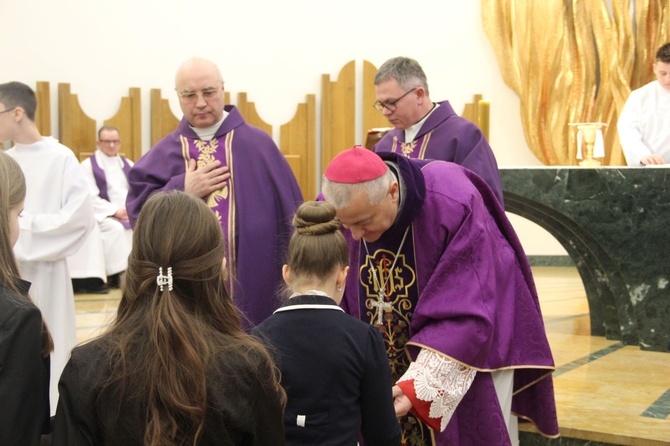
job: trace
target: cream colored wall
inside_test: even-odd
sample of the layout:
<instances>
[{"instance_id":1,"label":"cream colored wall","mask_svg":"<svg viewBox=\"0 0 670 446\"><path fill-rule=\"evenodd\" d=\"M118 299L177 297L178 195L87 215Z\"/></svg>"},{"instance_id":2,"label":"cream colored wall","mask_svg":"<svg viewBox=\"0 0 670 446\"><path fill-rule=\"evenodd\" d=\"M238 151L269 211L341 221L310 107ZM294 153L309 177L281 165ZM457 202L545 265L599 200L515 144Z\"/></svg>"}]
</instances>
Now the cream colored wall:
<instances>
[{"instance_id":1,"label":"cream colored wall","mask_svg":"<svg viewBox=\"0 0 670 446\"><path fill-rule=\"evenodd\" d=\"M228 92L247 92L262 118L276 128L290 119L306 94L316 93L318 110L321 75L325 73L335 77L343 65L351 60L368 60L378 66L389 57L404 55L418 59L427 73L432 100L449 99L457 111L478 92L491 102L491 144L501 166L534 166L540 164L528 149L520 124L518 96L502 82L493 51L482 28L479 2L389 0L384 2L352 0L329 2L310 0L250 0L233 2L216 0L177 1L117 0L110 2L91 0L1 0L0 10L4 19L0 32L0 82L18 80L34 86L36 81L49 81L52 86L52 116L57 116L56 83L69 82L85 112L100 123L114 114L129 87L141 87L143 106L143 151L149 149L149 88L160 88L171 101L171 107L179 116L176 98L172 93L175 69L184 60L195 55L211 58L220 65ZM529 254L547 245L541 233L538 240L524 236L522 240ZM56 137L58 122L51 122ZM524 229L521 234L534 232Z\"/></svg>"}]
</instances>

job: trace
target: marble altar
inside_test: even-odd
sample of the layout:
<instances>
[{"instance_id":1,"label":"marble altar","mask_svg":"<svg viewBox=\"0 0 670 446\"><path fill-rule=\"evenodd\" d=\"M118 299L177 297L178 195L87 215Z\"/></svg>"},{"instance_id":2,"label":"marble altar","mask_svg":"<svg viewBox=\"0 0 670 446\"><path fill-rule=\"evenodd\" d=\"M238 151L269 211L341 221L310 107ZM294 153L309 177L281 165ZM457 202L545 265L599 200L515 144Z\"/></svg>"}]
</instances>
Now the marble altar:
<instances>
[{"instance_id":1,"label":"marble altar","mask_svg":"<svg viewBox=\"0 0 670 446\"><path fill-rule=\"evenodd\" d=\"M532 221L547 230L560 242L574 262L583 280L589 304L592 334L618 340L630 345L638 345L645 350L670 352L670 196L670 168L646 167L603 167L595 168L555 167L500 168L506 210Z\"/></svg>"}]
</instances>

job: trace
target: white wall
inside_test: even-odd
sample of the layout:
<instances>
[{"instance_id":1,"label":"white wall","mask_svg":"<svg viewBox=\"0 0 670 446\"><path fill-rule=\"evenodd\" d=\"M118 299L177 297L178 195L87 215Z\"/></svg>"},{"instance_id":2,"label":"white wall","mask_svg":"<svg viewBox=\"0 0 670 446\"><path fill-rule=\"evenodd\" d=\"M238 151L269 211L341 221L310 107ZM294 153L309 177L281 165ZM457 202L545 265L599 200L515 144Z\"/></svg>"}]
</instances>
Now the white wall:
<instances>
[{"instance_id":1,"label":"white wall","mask_svg":"<svg viewBox=\"0 0 670 446\"><path fill-rule=\"evenodd\" d=\"M492 48L482 26L479 2L450 0L388 1L342 0L331 2L315 0L246 0L233 2L217 0L113 0L0 0L3 24L0 28L0 82L18 80L33 86L38 81L50 81L52 88L52 115L56 118L56 83L69 82L84 111L100 124L116 113L121 96L127 95L128 87L141 87L143 97L143 151L149 147L149 88L161 88L176 114L180 115L174 89L174 71L182 61L194 55L210 58L220 65L227 89L234 101L237 92L247 92L262 118L276 128L291 119L306 94L316 93L319 106L321 74L330 74L333 80L349 60L368 60L378 66L389 57L405 55L419 60L427 75L433 100L449 99L457 112L478 92L491 102L490 141L500 166L536 166L541 164L529 150L522 131L518 96L503 83ZM536 246L547 247L545 240L535 242L532 232L544 240L543 230L529 222L520 232L527 252L532 255ZM56 137L58 124L54 121L51 126Z\"/></svg>"}]
</instances>

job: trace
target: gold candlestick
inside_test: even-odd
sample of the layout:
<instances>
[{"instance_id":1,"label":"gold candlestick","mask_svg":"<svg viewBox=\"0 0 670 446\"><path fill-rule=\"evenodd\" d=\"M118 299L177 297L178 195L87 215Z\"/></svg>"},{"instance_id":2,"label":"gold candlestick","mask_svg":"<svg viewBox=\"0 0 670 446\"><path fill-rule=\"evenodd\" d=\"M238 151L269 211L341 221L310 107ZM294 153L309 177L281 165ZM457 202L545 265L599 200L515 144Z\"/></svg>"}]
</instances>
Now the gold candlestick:
<instances>
[{"instance_id":1,"label":"gold candlestick","mask_svg":"<svg viewBox=\"0 0 670 446\"><path fill-rule=\"evenodd\" d=\"M579 162L579 166L586 167L598 167L602 163L594 158L594 148L597 136L597 131L608 125L601 122L584 122L582 123L571 123L568 125L577 127L578 131L581 131L584 144L584 155L583 160Z\"/></svg>"}]
</instances>

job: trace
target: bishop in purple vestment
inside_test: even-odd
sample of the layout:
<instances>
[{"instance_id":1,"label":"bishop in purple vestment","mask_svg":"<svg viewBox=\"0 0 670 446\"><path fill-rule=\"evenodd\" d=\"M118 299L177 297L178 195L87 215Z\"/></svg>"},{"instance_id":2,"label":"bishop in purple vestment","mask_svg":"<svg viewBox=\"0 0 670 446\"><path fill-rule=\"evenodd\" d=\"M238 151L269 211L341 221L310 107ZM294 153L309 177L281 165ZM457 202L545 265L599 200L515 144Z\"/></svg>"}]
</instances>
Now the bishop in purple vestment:
<instances>
[{"instance_id":1,"label":"bishop in purple vestment","mask_svg":"<svg viewBox=\"0 0 670 446\"><path fill-rule=\"evenodd\" d=\"M302 198L297 182L287 162L271 138L261 130L246 123L236 107L224 105L223 81L217 66L207 60L195 58L184 63L177 72L176 86L184 116L177 129L160 141L135 164L129 173L130 189L127 200L127 210L132 223L136 220L143 204L149 196L158 191L184 190L204 199L218 217L226 239L230 292L236 304L249 320L249 325L256 325L272 314L279 304L277 292L282 282L281 271L289 238L292 232L291 220Z\"/></svg>"},{"instance_id":2,"label":"bishop in purple vestment","mask_svg":"<svg viewBox=\"0 0 670 446\"><path fill-rule=\"evenodd\" d=\"M363 148L357 147L341 153L329 164L324 176L323 197L334 204L343 226L349 230L350 268L355 274L349 274L342 306L349 314L377 326L384 338L393 375L397 382L394 393L398 407L404 404L409 413L402 420L404 445L510 445L517 434L513 413L523 422L533 422L544 436L558 437L552 377L554 363L545 332L536 291L530 268L517 237L494 193L480 177L454 163L411 159L392 153L375 154Z\"/></svg>"},{"instance_id":3,"label":"bishop in purple vestment","mask_svg":"<svg viewBox=\"0 0 670 446\"><path fill-rule=\"evenodd\" d=\"M431 159L453 162L467 168L483 178L491 188L499 201L503 202L502 187L496 159L488 142L479 128L471 122L457 115L448 101L434 103L430 100L426 76L418 62L407 57L397 57L384 62L375 75L375 86L377 101L375 105L394 127L372 148L376 152L393 152L410 158Z\"/></svg>"}]
</instances>

